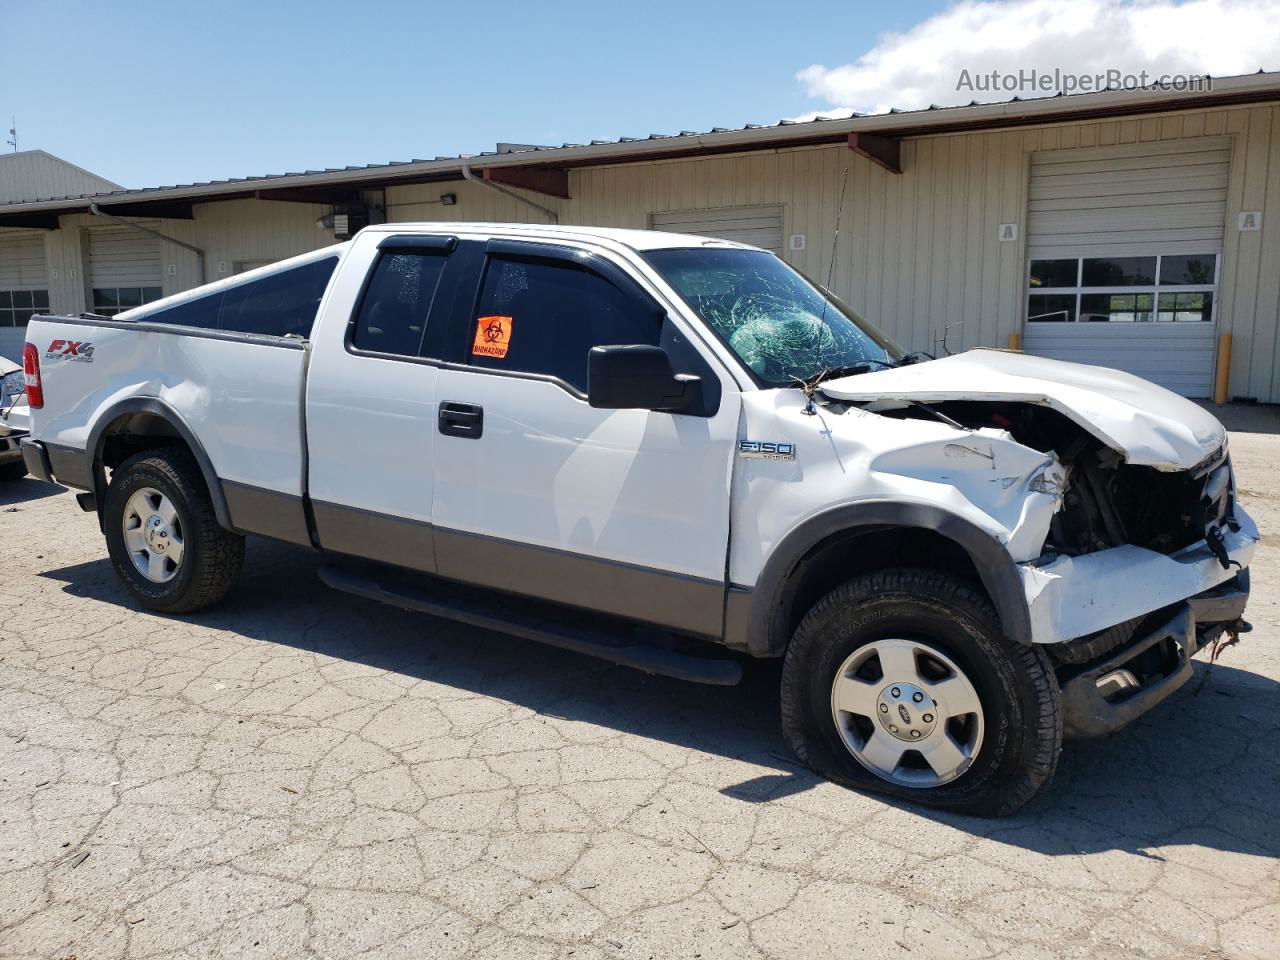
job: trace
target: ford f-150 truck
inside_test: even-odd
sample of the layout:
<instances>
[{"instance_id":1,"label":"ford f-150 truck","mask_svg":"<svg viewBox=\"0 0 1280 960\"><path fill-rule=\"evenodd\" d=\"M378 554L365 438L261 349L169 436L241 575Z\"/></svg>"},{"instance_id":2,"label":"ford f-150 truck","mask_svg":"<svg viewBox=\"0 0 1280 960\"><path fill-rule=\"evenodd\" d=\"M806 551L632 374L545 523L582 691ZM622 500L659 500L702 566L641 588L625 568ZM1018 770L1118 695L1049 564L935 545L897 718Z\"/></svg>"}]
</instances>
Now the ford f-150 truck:
<instances>
[{"instance_id":1,"label":"ford f-150 truck","mask_svg":"<svg viewBox=\"0 0 1280 960\"><path fill-rule=\"evenodd\" d=\"M741 656L782 657L781 723L797 755L831 780L970 813L997 815L1019 808L1051 779L1064 739L1116 731L1186 682L1198 650L1241 628L1257 528L1237 502L1225 431L1194 403L1125 373L982 348L941 358L905 353L829 293L766 251L724 241L643 231L465 223L370 226L350 241L107 318L89 315L33 319L23 360L33 429L22 450L31 473L78 489L81 507L97 512L115 570L140 605L178 615L218 602L239 575L247 534L293 542L323 553L322 579L338 589L690 680L725 684L740 678Z\"/></svg>"}]
</instances>

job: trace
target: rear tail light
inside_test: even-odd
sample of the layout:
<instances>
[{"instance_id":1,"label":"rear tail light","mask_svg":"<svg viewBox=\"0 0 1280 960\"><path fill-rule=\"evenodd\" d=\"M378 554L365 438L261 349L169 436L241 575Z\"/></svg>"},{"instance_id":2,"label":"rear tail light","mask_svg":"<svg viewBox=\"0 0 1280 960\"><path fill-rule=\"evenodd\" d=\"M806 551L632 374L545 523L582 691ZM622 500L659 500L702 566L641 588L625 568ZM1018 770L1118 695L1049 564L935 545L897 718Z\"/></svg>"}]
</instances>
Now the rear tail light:
<instances>
[{"instance_id":1,"label":"rear tail light","mask_svg":"<svg viewBox=\"0 0 1280 960\"><path fill-rule=\"evenodd\" d=\"M42 409L44 402L38 352L34 343L26 342L23 349L23 367L27 404L32 409Z\"/></svg>"}]
</instances>

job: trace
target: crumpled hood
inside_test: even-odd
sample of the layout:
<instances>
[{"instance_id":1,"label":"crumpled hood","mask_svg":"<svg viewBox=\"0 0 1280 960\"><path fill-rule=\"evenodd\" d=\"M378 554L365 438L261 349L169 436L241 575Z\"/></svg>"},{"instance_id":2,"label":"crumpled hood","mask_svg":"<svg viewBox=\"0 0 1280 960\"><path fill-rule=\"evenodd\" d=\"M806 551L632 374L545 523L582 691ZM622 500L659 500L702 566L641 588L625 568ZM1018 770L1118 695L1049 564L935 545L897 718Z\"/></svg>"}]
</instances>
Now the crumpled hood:
<instances>
[{"instance_id":1,"label":"crumpled hood","mask_svg":"<svg viewBox=\"0 0 1280 960\"><path fill-rule=\"evenodd\" d=\"M966 400L1027 403L1049 407L1065 415L1122 455L1128 463L1169 471L1189 469L1207 458L1225 442L1225 430L1216 418L1196 404L1148 381L1116 370L990 349L975 349L938 360L833 380L823 384L821 390L832 398L851 401L912 401L931 403Z\"/></svg>"}]
</instances>

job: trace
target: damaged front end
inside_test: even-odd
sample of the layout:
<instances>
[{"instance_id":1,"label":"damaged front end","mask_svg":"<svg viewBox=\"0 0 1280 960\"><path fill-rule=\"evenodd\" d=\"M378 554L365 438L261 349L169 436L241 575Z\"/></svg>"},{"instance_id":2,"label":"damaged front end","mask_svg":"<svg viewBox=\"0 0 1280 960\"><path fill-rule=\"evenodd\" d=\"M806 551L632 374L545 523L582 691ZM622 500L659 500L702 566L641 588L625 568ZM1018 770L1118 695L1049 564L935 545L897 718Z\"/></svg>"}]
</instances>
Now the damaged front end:
<instances>
[{"instance_id":1,"label":"damaged front end","mask_svg":"<svg viewBox=\"0 0 1280 960\"><path fill-rule=\"evenodd\" d=\"M1055 468L1041 482L1060 495L1037 554L1023 552L1019 565L1033 636L1055 662L1062 690L1066 736L1095 737L1119 729L1179 688L1191 675L1191 658L1205 646L1239 630L1249 590L1248 566L1259 534L1252 520L1236 503L1233 475L1225 441L1189 467L1137 465L1059 411L1024 402L953 401L931 404L873 404L881 415L906 418L945 418L977 436L998 429L1026 447L1053 456ZM1027 484L1025 497L1034 498L1035 484Z\"/></svg>"}]
</instances>

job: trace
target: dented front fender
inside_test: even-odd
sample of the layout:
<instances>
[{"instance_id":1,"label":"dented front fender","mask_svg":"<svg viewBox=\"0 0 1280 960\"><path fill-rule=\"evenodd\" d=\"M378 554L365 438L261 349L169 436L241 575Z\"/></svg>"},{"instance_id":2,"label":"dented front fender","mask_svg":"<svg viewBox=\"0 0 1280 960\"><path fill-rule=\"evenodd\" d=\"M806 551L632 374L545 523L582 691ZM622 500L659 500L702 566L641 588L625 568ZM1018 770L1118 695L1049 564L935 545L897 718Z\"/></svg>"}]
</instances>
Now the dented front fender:
<instances>
[{"instance_id":1,"label":"dented front fender","mask_svg":"<svg viewBox=\"0 0 1280 960\"><path fill-rule=\"evenodd\" d=\"M1040 555L1054 514L1060 508L1066 485L1066 470L1054 453L1045 453L1017 443L1007 431L987 428L949 437L922 441L889 450L871 460L871 469L904 488L904 493L949 506L960 515L982 514L990 521L985 525L1018 563Z\"/></svg>"}]
</instances>

